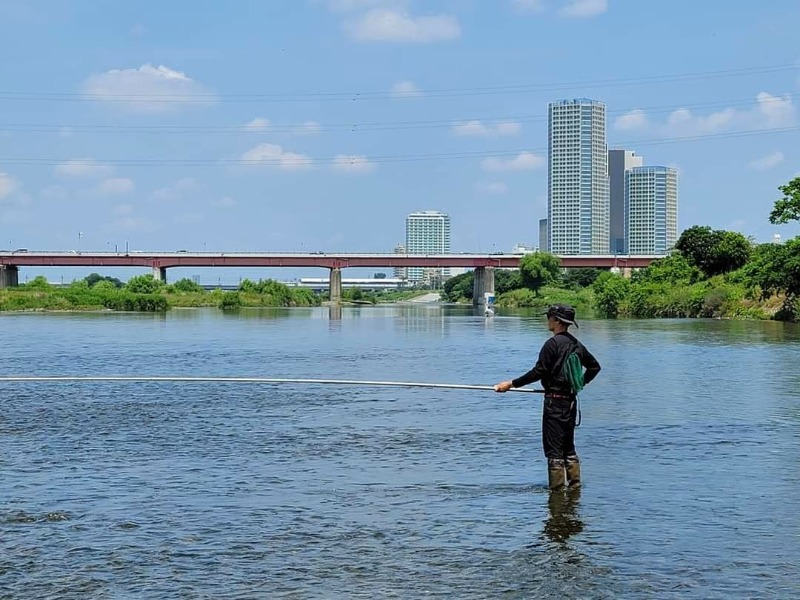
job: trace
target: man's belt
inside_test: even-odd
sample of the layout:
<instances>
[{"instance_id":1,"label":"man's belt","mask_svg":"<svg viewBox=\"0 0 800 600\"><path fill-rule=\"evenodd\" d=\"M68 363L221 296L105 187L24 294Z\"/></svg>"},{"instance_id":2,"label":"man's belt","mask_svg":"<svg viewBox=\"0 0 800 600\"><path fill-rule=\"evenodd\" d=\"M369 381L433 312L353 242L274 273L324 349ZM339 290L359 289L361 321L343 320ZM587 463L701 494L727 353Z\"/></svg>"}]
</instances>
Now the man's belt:
<instances>
[{"instance_id":1,"label":"man's belt","mask_svg":"<svg viewBox=\"0 0 800 600\"><path fill-rule=\"evenodd\" d=\"M552 398L568 400L574 400L576 396L569 394L563 394L545 391L544 396Z\"/></svg>"}]
</instances>

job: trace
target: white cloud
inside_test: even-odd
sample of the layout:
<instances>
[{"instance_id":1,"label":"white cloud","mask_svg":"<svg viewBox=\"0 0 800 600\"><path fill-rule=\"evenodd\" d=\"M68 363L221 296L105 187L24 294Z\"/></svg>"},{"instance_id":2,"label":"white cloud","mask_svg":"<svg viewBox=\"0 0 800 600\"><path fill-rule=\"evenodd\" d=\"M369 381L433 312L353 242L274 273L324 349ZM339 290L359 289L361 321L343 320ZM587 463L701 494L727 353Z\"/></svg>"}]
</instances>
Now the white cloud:
<instances>
[{"instance_id":1,"label":"white cloud","mask_svg":"<svg viewBox=\"0 0 800 600\"><path fill-rule=\"evenodd\" d=\"M361 41L368 41L414 43L427 43L453 40L459 38L461 34L460 25L454 17L446 15L426 16L414 16L406 11L387 8L377 8L369 11L349 23L347 28L354 39Z\"/></svg>"},{"instance_id":2,"label":"white cloud","mask_svg":"<svg viewBox=\"0 0 800 600\"><path fill-rule=\"evenodd\" d=\"M519 12L526 13L536 13L543 12L545 8L543 0L511 0L512 7Z\"/></svg>"},{"instance_id":3,"label":"white cloud","mask_svg":"<svg viewBox=\"0 0 800 600\"><path fill-rule=\"evenodd\" d=\"M179 200L186 194L197 190L201 186L192 178L182 178L171 185L157 189L152 194L152 199L158 202L174 202Z\"/></svg>"},{"instance_id":4,"label":"white cloud","mask_svg":"<svg viewBox=\"0 0 800 600\"><path fill-rule=\"evenodd\" d=\"M92 75L83 84L83 92L96 100L107 102L141 112L160 112L172 110L187 105L210 104L215 101L214 95L210 93L201 85L181 72L174 70L162 65L156 67L150 64L145 64L138 68L118 69Z\"/></svg>"},{"instance_id":5,"label":"white cloud","mask_svg":"<svg viewBox=\"0 0 800 600\"><path fill-rule=\"evenodd\" d=\"M333 168L339 171L351 173L364 173L372 171L376 167L375 163L369 161L366 156L348 155L337 155L333 162Z\"/></svg>"},{"instance_id":6,"label":"white cloud","mask_svg":"<svg viewBox=\"0 0 800 600\"><path fill-rule=\"evenodd\" d=\"M648 124L648 119L646 113L640 109L635 109L618 117L614 123L614 129L621 131L629 131L646 128Z\"/></svg>"},{"instance_id":7,"label":"white cloud","mask_svg":"<svg viewBox=\"0 0 800 600\"><path fill-rule=\"evenodd\" d=\"M3 199L11 195L18 187L17 182L8 175L6 173L0 172L0 199Z\"/></svg>"},{"instance_id":8,"label":"white cloud","mask_svg":"<svg viewBox=\"0 0 800 600\"><path fill-rule=\"evenodd\" d=\"M73 129L69 127L61 127L59 131L59 135L64 138L68 138L72 136L73 134Z\"/></svg>"},{"instance_id":9,"label":"white cloud","mask_svg":"<svg viewBox=\"0 0 800 600\"><path fill-rule=\"evenodd\" d=\"M245 125L245 129L252 131L264 131L268 129L271 123L269 119L258 117L253 119Z\"/></svg>"},{"instance_id":10,"label":"white cloud","mask_svg":"<svg viewBox=\"0 0 800 600\"><path fill-rule=\"evenodd\" d=\"M314 121L306 121L299 126L295 129L295 133L302 135L311 135L319 133L321 130L321 125Z\"/></svg>"},{"instance_id":11,"label":"white cloud","mask_svg":"<svg viewBox=\"0 0 800 600\"><path fill-rule=\"evenodd\" d=\"M114 210L115 214L122 216L127 216L133 214L133 206L130 204L124 203L116 206Z\"/></svg>"},{"instance_id":12,"label":"white cloud","mask_svg":"<svg viewBox=\"0 0 800 600\"><path fill-rule=\"evenodd\" d=\"M518 135L521 131L521 123L511 122L498 123L494 125L486 125L477 120L455 124L452 129L453 134L459 136L471 136L490 137Z\"/></svg>"},{"instance_id":13,"label":"white cloud","mask_svg":"<svg viewBox=\"0 0 800 600\"><path fill-rule=\"evenodd\" d=\"M779 127L793 124L795 121L795 111L790 94L783 97L772 95L763 91L758 94L756 98L760 115L766 119L766 125Z\"/></svg>"},{"instance_id":14,"label":"white cloud","mask_svg":"<svg viewBox=\"0 0 800 600\"><path fill-rule=\"evenodd\" d=\"M401 81L394 84L391 89L391 96L397 98L417 98L423 96L423 92L419 89L415 83L411 81Z\"/></svg>"},{"instance_id":15,"label":"white cloud","mask_svg":"<svg viewBox=\"0 0 800 600\"><path fill-rule=\"evenodd\" d=\"M113 167L98 162L90 158L83 158L81 159L74 159L58 164L55 168L55 173L62 176L83 177L97 177L107 175L113 171Z\"/></svg>"},{"instance_id":16,"label":"white cloud","mask_svg":"<svg viewBox=\"0 0 800 600\"><path fill-rule=\"evenodd\" d=\"M263 143L247 151L241 155L241 160L247 164L259 166L268 166L286 170L299 170L311 168L313 164L313 160L309 157L302 154L285 151L280 145Z\"/></svg>"},{"instance_id":17,"label":"white cloud","mask_svg":"<svg viewBox=\"0 0 800 600\"><path fill-rule=\"evenodd\" d=\"M120 195L129 193L134 190L134 182L128 178L109 178L100 183L97 188L97 192L103 195Z\"/></svg>"},{"instance_id":18,"label":"white cloud","mask_svg":"<svg viewBox=\"0 0 800 600\"><path fill-rule=\"evenodd\" d=\"M784 160L784 155L781 151L776 151L756 160L752 161L749 165L750 168L755 170L762 171L771 169L781 164Z\"/></svg>"},{"instance_id":19,"label":"white cloud","mask_svg":"<svg viewBox=\"0 0 800 600\"><path fill-rule=\"evenodd\" d=\"M231 197L227 196L218 199L211 202L211 206L221 208L227 208L232 207L237 205L237 201Z\"/></svg>"},{"instance_id":20,"label":"white cloud","mask_svg":"<svg viewBox=\"0 0 800 600\"><path fill-rule=\"evenodd\" d=\"M530 152L522 152L513 158L505 159L494 157L490 157L483 160L481 165L484 170L497 172L506 171L518 171L535 170L541 168L545 165L545 159Z\"/></svg>"},{"instance_id":21,"label":"white cloud","mask_svg":"<svg viewBox=\"0 0 800 600\"><path fill-rule=\"evenodd\" d=\"M645 112L637 109L619 117L615 123L615 128L619 130L648 129L657 134L672 137L681 137L716 134L727 130L740 131L768 128L777 128L792 125L797 121L797 113L790 95L778 96L761 91L756 97L754 106L746 109L735 109L731 107L704 115L697 115L687 108L682 108L671 112L665 123L652 125Z\"/></svg>"},{"instance_id":22,"label":"white cloud","mask_svg":"<svg viewBox=\"0 0 800 600\"><path fill-rule=\"evenodd\" d=\"M566 4L559 12L560 16L571 18L590 18L607 12L608 8L608 0L567 0Z\"/></svg>"},{"instance_id":23,"label":"white cloud","mask_svg":"<svg viewBox=\"0 0 800 600\"><path fill-rule=\"evenodd\" d=\"M694 115L689 109L682 108L671 113L668 117L666 127L667 133L678 136L688 136L710 134L718 132L734 124L734 121L737 114L733 108L729 108L703 116Z\"/></svg>"},{"instance_id":24,"label":"white cloud","mask_svg":"<svg viewBox=\"0 0 800 600\"><path fill-rule=\"evenodd\" d=\"M507 193L508 187L506 183L502 182L490 182L486 183L480 183L476 184L475 188L477 192L484 194L491 195L501 195Z\"/></svg>"}]
</instances>

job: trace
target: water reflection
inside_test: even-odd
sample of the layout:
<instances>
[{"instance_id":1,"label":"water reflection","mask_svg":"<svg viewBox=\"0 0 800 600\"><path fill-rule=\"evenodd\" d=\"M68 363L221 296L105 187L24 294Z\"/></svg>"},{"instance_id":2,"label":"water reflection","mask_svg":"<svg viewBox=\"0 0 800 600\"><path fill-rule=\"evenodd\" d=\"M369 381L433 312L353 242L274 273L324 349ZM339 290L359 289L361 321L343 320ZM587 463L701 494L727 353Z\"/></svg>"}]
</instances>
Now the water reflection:
<instances>
[{"instance_id":1,"label":"water reflection","mask_svg":"<svg viewBox=\"0 0 800 600\"><path fill-rule=\"evenodd\" d=\"M584 525L578 514L580 495L580 489L572 489L559 492L553 492L549 494L548 504L549 516L544 525L543 530L544 535L552 542L565 545L570 537L583 531Z\"/></svg>"}]
</instances>

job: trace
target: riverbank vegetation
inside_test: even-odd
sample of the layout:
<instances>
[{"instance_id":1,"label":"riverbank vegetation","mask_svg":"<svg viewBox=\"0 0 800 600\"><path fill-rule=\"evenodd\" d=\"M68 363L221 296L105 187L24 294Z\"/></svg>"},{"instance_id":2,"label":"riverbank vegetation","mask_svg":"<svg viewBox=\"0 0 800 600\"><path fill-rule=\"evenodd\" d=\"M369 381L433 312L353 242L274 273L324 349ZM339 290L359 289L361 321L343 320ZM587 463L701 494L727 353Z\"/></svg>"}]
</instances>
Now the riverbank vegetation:
<instances>
[{"instance_id":1,"label":"riverbank vegetation","mask_svg":"<svg viewBox=\"0 0 800 600\"><path fill-rule=\"evenodd\" d=\"M183 279L171 284L165 284L148 275L135 276L125 283L117 279L93 273L84 279L62 286L52 285L42 276L16 288L0 290L0 311L110 310L156 312L175 307L215 307L226 310L248 307L311 307L320 305L328 298L305 288L291 287L273 280L243 280L236 290L207 290L191 279ZM375 292L348 288L343 291L343 303L374 304L407 300L426 292L417 290L384 290Z\"/></svg>"},{"instance_id":2,"label":"riverbank vegetation","mask_svg":"<svg viewBox=\"0 0 800 600\"><path fill-rule=\"evenodd\" d=\"M555 257L546 253L529 254L523 257L518 271L500 270L495 271L496 304L501 307L541 307L560 302L572 304L581 312L590 312L603 317L629 317L633 318L684 317L774 319L800 322L800 236L781 244L769 243L757 244L740 233L695 225L683 232L670 255L655 261L645 269L635 270L629 279L618 273L589 269L561 270ZM779 188L783 195L770 215L770 222L777 225L800 220L800 177ZM450 302L472 302L473 273L465 273L445 282L443 297Z\"/></svg>"},{"instance_id":3,"label":"riverbank vegetation","mask_svg":"<svg viewBox=\"0 0 800 600\"><path fill-rule=\"evenodd\" d=\"M800 322L800 236L784 242L756 244L739 233L696 226L682 232L671 255L634 274L629 281L610 273L602 274L593 285L597 310L602 316L653 317L703 317L771 319ZM769 218L771 224L782 224L800 220L800 177L779 188L784 197L776 201Z\"/></svg>"}]
</instances>

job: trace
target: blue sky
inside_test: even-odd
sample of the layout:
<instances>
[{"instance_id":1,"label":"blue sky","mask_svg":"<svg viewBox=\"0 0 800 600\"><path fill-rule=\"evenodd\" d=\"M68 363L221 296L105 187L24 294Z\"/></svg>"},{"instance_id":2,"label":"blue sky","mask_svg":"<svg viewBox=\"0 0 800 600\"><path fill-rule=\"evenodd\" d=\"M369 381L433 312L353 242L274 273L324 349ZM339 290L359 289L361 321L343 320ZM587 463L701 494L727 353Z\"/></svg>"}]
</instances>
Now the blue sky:
<instances>
[{"instance_id":1,"label":"blue sky","mask_svg":"<svg viewBox=\"0 0 800 600\"><path fill-rule=\"evenodd\" d=\"M546 105L551 100L587 96L607 103L610 146L635 149L649 163L680 168L680 229L697 224L742 231L760 241L799 234L800 226L771 226L766 219L781 185L799 173L800 43L793 28L800 19L800 2L673 1L668 4L628 0L275 0L135 2L88 0L0 0L0 232L0 245L36 249L106 249L257 251L389 251L404 238L404 217L415 210L444 210L452 216L453 251L508 251L517 243L537 243L537 221L546 215Z\"/></svg>"}]
</instances>

